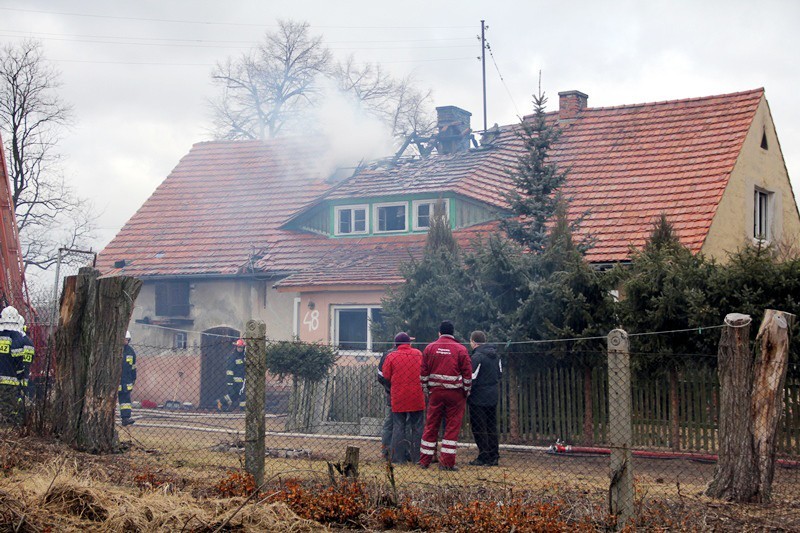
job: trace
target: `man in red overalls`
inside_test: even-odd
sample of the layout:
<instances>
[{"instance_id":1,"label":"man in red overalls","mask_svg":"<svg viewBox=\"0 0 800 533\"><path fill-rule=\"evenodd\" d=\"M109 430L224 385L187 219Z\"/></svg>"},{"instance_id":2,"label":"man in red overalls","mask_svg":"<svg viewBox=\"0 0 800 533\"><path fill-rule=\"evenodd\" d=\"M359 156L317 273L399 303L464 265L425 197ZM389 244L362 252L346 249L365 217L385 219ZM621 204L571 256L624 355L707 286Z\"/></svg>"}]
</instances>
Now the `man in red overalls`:
<instances>
[{"instance_id":1,"label":"man in red overalls","mask_svg":"<svg viewBox=\"0 0 800 533\"><path fill-rule=\"evenodd\" d=\"M439 328L439 339L426 347L423 353L420 379L424 390L429 391L429 397L426 421L420 448L420 465L424 468L428 468L435 453L442 416L445 416L446 424L440 451L440 470L457 471L455 466L457 439L465 409L466 399L471 389L472 371L470 358L466 348L454 339L454 325L449 321L443 321Z\"/></svg>"}]
</instances>

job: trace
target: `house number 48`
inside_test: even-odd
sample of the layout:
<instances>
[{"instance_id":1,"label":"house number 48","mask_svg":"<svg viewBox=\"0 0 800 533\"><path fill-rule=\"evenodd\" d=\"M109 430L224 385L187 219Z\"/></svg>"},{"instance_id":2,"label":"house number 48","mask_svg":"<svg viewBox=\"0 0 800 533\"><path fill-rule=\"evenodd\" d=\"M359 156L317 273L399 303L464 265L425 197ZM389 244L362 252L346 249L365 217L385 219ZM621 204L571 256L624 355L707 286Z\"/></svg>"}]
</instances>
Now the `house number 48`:
<instances>
[{"instance_id":1,"label":"house number 48","mask_svg":"<svg viewBox=\"0 0 800 533\"><path fill-rule=\"evenodd\" d=\"M309 331L314 331L318 329L319 325L319 310L314 310L312 311L307 311L303 319L303 323L308 326Z\"/></svg>"}]
</instances>

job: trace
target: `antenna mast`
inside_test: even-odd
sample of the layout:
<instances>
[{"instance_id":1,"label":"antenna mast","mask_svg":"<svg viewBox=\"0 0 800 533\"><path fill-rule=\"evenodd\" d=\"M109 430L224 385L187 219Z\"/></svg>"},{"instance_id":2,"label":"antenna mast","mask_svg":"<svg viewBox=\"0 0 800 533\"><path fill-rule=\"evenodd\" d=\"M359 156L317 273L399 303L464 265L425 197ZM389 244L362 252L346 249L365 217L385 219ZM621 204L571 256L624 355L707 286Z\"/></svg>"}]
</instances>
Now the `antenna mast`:
<instances>
[{"instance_id":1,"label":"antenna mast","mask_svg":"<svg viewBox=\"0 0 800 533\"><path fill-rule=\"evenodd\" d=\"M485 62L485 53L486 49L485 34L486 27L485 20L481 20L481 46L482 50L481 54L482 70L482 84L483 106L483 131L487 132L487 116L486 93L486 85Z\"/></svg>"}]
</instances>

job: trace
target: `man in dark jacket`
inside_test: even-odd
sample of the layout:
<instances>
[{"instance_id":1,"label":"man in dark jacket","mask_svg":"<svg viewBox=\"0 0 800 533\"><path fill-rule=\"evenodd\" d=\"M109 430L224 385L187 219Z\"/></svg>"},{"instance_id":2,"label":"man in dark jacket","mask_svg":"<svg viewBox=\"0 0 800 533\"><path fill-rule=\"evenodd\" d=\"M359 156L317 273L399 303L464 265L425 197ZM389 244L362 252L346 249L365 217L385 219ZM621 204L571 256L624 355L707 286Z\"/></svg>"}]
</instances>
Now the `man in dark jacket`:
<instances>
[{"instance_id":1,"label":"man in dark jacket","mask_svg":"<svg viewBox=\"0 0 800 533\"><path fill-rule=\"evenodd\" d=\"M470 345L473 351L471 356L472 370L472 389L468 401L471 428L479 451L477 458L470 462L469 465L488 466L497 466L499 457L499 451L496 413L502 367L494 345L487 344L486 334L482 331L473 331L470 337Z\"/></svg>"},{"instance_id":2,"label":"man in dark jacket","mask_svg":"<svg viewBox=\"0 0 800 533\"><path fill-rule=\"evenodd\" d=\"M122 372L118 395L118 399L120 408L121 424L124 426L132 425L135 421L131 418L132 413L131 394L137 376L136 369L136 353L130 345L131 335L127 330L125 337L123 351Z\"/></svg>"}]
</instances>

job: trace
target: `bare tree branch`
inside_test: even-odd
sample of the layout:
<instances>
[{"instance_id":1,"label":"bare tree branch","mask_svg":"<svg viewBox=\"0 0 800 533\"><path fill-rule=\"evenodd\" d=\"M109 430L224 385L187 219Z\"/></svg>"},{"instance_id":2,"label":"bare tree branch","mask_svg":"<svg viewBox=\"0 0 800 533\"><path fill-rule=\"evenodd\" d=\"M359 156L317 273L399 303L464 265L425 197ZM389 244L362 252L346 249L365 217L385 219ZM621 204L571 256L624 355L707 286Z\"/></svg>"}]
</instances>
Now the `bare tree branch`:
<instances>
[{"instance_id":1,"label":"bare tree branch","mask_svg":"<svg viewBox=\"0 0 800 533\"><path fill-rule=\"evenodd\" d=\"M83 246L86 241L93 237L94 223L91 206L86 200L78 198L60 173L58 165L62 157L56 150L62 128L70 125L72 108L61 100L57 92L60 85L59 73L46 62L40 42L26 40L16 44L6 45L0 52L0 130L4 131L8 158L10 183L25 264L45 269L54 264L58 246Z\"/></svg>"},{"instance_id":2,"label":"bare tree branch","mask_svg":"<svg viewBox=\"0 0 800 533\"><path fill-rule=\"evenodd\" d=\"M354 96L368 114L385 123L395 138L403 138L411 134L426 136L432 132L435 124L433 117L430 92L418 91L411 76L399 79L393 77L378 64L357 64L353 56L340 63L333 63L330 52L324 45L321 37L310 35L310 24L279 20L279 29L266 34L264 43L252 52L218 64L211 75L213 80L222 90L217 99L210 102L213 115L215 137L227 139L267 139L287 132L308 131L307 118L322 96L319 82L323 76L332 79L341 92Z\"/></svg>"}]
</instances>

